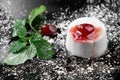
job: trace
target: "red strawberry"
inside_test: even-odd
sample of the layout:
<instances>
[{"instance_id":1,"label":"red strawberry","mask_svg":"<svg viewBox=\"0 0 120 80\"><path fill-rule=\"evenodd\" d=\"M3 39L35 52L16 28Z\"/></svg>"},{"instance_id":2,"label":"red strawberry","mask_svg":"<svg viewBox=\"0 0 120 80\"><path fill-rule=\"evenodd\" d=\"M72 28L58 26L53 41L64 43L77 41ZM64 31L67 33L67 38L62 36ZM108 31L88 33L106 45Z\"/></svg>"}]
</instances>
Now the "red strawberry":
<instances>
[{"instance_id":1,"label":"red strawberry","mask_svg":"<svg viewBox=\"0 0 120 80\"><path fill-rule=\"evenodd\" d=\"M57 30L56 26L54 25L48 24L44 24L41 29L41 34L45 35L46 36L54 36L56 34Z\"/></svg>"}]
</instances>

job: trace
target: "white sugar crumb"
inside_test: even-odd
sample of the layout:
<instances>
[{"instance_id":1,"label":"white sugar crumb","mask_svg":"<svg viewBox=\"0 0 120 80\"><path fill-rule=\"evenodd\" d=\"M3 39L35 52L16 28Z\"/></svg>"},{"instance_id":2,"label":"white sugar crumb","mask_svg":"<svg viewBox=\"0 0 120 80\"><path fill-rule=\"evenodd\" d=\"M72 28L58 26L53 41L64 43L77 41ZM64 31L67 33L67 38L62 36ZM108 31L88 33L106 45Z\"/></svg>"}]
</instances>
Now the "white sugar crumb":
<instances>
[{"instance_id":1,"label":"white sugar crumb","mask_svg":"<svg viewBox=\"0 0 120 80\"><path fill-rule=\"evenodd\" d=\"M51 38L48 42L52 44L53 42L54 44L54 40L52 39Z\"/></svg>"},{"instance_id":2,"label":"white sugar crumb","mask_svg":"<svg viewBox=\"0 0 120 80\"><path fill-rule=\"evenodd\" d=\"M87 68L89 72L92 72L94 69L91 67L89 67Z\"/></svg>"},{"instance_id":3,"label":"white sugar crumb","mask_svg":"<svg viewBox=\"0 0 120 80\"><path fill-rule=\"evenodd\" d=\"M57 71L58 74L65 74L65 72L63 71Z\"/></svg>"},{"instance_id":4,"label":"white sugar crumb","mask_svg":"<svg viewBox=\"0 0 120 80\"><path fill-rule=\"evenodd\" d=\"M11 5L12 4L9 0L7 1L8 5Z\"/></svg>"}]
</instances>

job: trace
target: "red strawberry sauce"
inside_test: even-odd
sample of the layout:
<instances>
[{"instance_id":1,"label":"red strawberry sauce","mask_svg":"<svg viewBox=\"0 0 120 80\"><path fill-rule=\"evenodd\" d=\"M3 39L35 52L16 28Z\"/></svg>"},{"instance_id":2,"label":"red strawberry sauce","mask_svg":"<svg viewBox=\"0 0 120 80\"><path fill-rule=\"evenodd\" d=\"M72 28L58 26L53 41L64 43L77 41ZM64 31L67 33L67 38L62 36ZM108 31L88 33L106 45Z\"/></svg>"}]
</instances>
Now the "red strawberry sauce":
<instances>
[{"instance_id":1,"label":"red strawberry sauce","mask_svg":"<svg viewBox=\"0 0 120 80\"><path fill-rule=\"evenodd\" d=\"M98 27L94 27L93 25L86 23L78 25L77 25L71 28L70 31L71 34L73 39L78 42L86 42L91 40L95 41L97 38L98 40L98 38L100 35L102 30L100 30L102 29Z\"/></svg>"}]
</instances>

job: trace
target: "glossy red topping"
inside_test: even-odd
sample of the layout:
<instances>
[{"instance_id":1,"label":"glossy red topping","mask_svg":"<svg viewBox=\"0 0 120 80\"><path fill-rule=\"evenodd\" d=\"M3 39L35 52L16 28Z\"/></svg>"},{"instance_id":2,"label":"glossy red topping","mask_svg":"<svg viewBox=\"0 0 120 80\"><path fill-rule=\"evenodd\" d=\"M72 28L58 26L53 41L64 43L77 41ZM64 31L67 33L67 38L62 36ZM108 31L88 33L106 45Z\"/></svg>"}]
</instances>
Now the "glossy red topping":
<instances>
[{"instance_id":1,"label":"glossy red topping","mask_svg":"<svg viewBox=\"0 0 120 80\"><path fill-rule=\"evenodd\" d=\"M95 27L93 25L85 23L85 24L76 25L76 26L70 29L70 31L72 35L72 38L73 36L74 40L79 41L84 41L91 40L95 40L93 39L97 36L95 35L96 33L97 28L96 30Z\"/></svg>"},{"instance_id":2,"label":"glossy red topping","mask_svg":"<svg viewBox=\"0 0 120 80\"><path fill-rule=\"evenodd\" d=\"M44 35L48 36L52 36L56 34L57 30L56 26L54 25L48 24L44 24L41 29L41 33Z\"/></svg>"}]
</instances>

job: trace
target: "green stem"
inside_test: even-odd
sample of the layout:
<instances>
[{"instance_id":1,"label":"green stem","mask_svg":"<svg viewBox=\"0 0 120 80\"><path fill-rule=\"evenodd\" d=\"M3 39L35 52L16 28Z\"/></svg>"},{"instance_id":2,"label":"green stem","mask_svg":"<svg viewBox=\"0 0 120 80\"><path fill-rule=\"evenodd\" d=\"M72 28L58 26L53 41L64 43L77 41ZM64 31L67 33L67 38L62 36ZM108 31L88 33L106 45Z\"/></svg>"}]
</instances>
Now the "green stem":
<instances>
[{"instance_id":1,"label":"green stem","mask_svg":"<svg viewBox=\"0 0 120 80\"><path fill-rule=\"evenodd\" d=\"M38 31L34 28L33 28L31 24L30 25L31 29L35 32L36 32Z\"/></svg>"}]
</instances>

